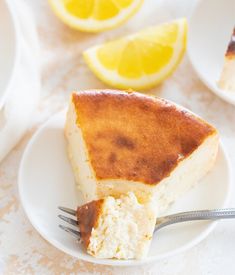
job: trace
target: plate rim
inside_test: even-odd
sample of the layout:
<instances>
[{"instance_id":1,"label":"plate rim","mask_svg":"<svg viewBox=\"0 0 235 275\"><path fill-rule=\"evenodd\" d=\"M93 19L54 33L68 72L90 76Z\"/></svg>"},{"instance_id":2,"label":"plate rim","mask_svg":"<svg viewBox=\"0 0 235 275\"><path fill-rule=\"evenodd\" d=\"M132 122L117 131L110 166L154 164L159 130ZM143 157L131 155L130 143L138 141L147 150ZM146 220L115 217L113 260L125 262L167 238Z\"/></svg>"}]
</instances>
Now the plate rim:
<instances>
[{"instance_id":1,"label":"plate rim","mask_svg":"<svg viewBox=\"0 0 235 275\"><path fill-rule=\"evenodd\" d=\"M96 264L106 265L113 266L138 266L156 261L163 260L186 251L194 246L198 244L210 234L214 229L219 221L208 221L208 227L200 234L191 241L180 247L173 250L169 252L164 253L156 257L156 256L147 257L141 260L125 260L103 259L96 258L89 255L79 255L82 257L79 257L69 249L59 243L57 240L48 238L46 234L37 226L35 222L27 208L23 199L23 186L22 173L25 161L25 160L31 149L41 132L50 125L52 121L58 119L66 114L66 109L55 114L41 125L34 133L27 144L23 153L20 163L18 173L17 184L19 196L20 201L23 207L23 209L29 221L34 228L48 243L52 245L59 250L77 259ZM233 177L230 160L225 146L222 140L220 138L219 147L222 152L227 166L228 174L227 194L225 196L222 207L224 208L228 205L230 197L232 190L232 179Z\"/></svg>"},{"instance_id":2,"label":"plate rim","mask_svg":"<svg viewBox=\"0 0 235 275\"><path fill-rule=\"evenodd\" d=\"M189 45L189 40L192 33L188 36L187 54L189 61L199 78L205 85L208 89L220 98L230 104L235 105L235 92L233 96L231 96L225 91L216 86L216 82L215 85L211 84L204 75L198 68L195 64L192 52L191 51ZM195 18L195 14L200 5L204 5L202 3L206 1L204 0L198 0L194 3L193 8L188 20L189 24L189 31L190 31L193 19Z\"/></svg>"}]
</instances>

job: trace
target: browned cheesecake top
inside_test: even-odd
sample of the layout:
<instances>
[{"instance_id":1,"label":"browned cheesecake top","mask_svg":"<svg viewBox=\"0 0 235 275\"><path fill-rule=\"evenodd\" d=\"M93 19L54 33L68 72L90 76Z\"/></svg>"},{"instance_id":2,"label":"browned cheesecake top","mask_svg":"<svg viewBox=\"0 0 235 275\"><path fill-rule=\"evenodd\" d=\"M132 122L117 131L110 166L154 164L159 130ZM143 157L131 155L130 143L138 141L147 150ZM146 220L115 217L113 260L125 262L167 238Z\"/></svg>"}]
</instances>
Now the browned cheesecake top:
<instances>
[{"instance_id":1,"label":"browned cheesecake top","mask_svg":"<svg viewBox=\"0 0 235 275\"><path fill-rule=\"evenodd\" d=\"M232 36L231 37L230 44L229 42L228 48L226 53L226 57L234 57L235 55L235 27L234 27Z\"/></svg>"},{"instance_id":2,"label":"browned cheesecake top","mask_svg":"<svg viewBox=\"0 0 235 275\"><path fill-rule=\"evenodd\" d=\"M73 93L72 98L77 114L77 123L80 127L87 147L91 165L98 179L120 179L143 182L147 184L156 184L169 175L181 160L188 156L209 136L217 132L214 128L199 118L187 111L165 100L148 96L136 92L131 93L114 90L92 90Z\"/></svg>"},{"instance_id":3,"label":"browned cheesecake top","mask_svg":"<svg viewBox=\"0 0 235 275\"><path fill-rule=\"evenodd\" d=\"M86 248L88 247L90 240L91 233L93 228L95 228L97 224L99 216L102 210L102 207L104 200L102 199L99 200L90 202L77 208L77 218L80 230L81 236L81 238Z\"/></svg>"}]
</instances>

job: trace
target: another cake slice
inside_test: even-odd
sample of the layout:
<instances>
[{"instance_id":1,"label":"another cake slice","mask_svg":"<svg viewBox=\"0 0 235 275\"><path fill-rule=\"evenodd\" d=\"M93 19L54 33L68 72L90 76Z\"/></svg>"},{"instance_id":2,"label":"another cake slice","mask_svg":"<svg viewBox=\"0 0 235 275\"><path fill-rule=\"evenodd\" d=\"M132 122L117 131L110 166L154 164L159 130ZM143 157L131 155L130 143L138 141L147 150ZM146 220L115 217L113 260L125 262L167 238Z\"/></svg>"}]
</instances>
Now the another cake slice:
<instances>
[{"instance_id":1,"label":"another cake slice","mask_svg":"<svg viewBox=\"0 0 235 275\"><path fill-rule=\"evenodd\" d=\"M219 82L218 81L218 85L221 89L229 91L235 91L235 26L233 32L225 56L224 64Z\"/></svg>"},{"instance_id":2,"label":"another cake slice","mask_svg":"<svg viewBox=\"0 0 235 275\"><path fill-rule=\"evenodd\" d=\"M156 221L156 212L150 204L140 204L133 193L129 192L128 194L121 196L118 200L110 196L100 200L93 201L78 208L77 213L77 218L79 222L79 226L83 243L86 248L88 253L98 258L136 259L143 258L147 256Z\"/></svg>"},{"instance_id":3,"label":"another cake slice","mask_svg":"<svg viewBox=\"0 0 235 275\"><path fill-rule=\"evenodd\" d=\"M87 202L110 196L118 197L130 191L134 192L140 202L145 203L153 200L161 214L169 205L190 188L210 170L214 164L218 148L218 135L215 128L188 111L168 101L134 92L130 93L116 90L90 90L72 94L65 127L65 134L67 139L69 156L78 186Z\"/></svg>"}]
</instances>

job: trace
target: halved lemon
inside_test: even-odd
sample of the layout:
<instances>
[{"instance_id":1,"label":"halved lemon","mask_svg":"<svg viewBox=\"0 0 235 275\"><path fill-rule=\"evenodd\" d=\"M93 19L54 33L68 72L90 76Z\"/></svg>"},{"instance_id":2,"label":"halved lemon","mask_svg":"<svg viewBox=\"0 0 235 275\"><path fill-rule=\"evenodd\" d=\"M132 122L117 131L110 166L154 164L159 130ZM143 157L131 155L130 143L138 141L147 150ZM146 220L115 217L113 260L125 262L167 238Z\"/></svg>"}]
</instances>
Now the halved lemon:
<instances>
[{"instance_id":1,"label":"halved lemon","mask_svg":"<svg viewBox=\"0 0 235 275\"><path fill-rule=\"evenodd\" d=\"M156 26L150 27L137 33L100 45L90 48L83 53L85 60L88 65L97 77L113 87L126 89L131 88L139 90L149 88L154 86L161 82L174 71L181 60L185 51L187 36L187 22L185 18Z\"/></svg>"},{"instance_id":2,"label":"halved lemon","mask_svg":"<svg viewBox=\"0 0 235 275\"><path fill-rule=\"evenodd\" d=\"M74 28L84 31L93 32L97 32L113 28L119 25L124 22L132 16L140 7L144 0L49 0L49 2L56 15L66 24Z\"/></svg>"}]
</instances>

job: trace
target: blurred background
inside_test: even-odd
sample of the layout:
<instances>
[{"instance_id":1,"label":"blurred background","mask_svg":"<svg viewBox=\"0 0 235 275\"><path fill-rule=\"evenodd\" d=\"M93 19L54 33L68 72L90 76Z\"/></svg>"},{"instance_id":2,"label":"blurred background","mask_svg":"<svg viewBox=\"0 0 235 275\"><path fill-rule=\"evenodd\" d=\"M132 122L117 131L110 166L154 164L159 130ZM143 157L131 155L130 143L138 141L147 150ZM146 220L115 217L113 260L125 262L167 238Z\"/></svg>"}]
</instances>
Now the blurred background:
<instances>
[{"instance_id":1,"label":"blurred background","mask_svg":"<svg viewBox=\"0 0 235 275\"><path fill-rule=\"evenodd\" d=\"M12 0L11 4L23 30L19 32L24 37L30 36L30 47L26 49L27 63L20 66L17 70L21 72L26 68L26 78L14 90L17 97L17 103L24 102L25 106L31 106L25 116L31 119L23 127L24 131L19 134L20 140L13 145L13 140L11 144L12 149L10 153L3 151L4 158L0 166L0 274L149 274L233 274L235 251L234 245L235 241L234 222L229 221L219 224L209 237L191 250L164 261L139 267L122 268L101 266L76 260L54 248L38 235L27 219L20 205L17 188L17 173L21 157L26 145L39 126L54 114L66 108L71 91L95 88L109 88L106 84L102 83L87 67L81 53L93 45L108 41L127 34L138 31L146 26L153 25L182 17L189 17L196 2L195 0L145 0L140 10L124 24L115 29L95 34L81 32L70 28L57 18L49 5L47 1L35 0ZM201 116L217 127L231 159L232 168L235 164L235 107L216 96L203 84L195 72L186 53L181 63L172 76L156 87L144 92L168 99L180 104ZM11 129L7 134L6 141L16 134ZM234 192L231 196L231 206L235 205ZM32 38L34 32L30 27L31 25L36 31L37 37ZM18 108L15 101L8 108ZM12 114L14 121L18 114ZM1 37L0 42L6 39ZM1 71L4 66L2 61ZM31 77L27 81L27 76Z\"/></svg>"}]
</instances>

